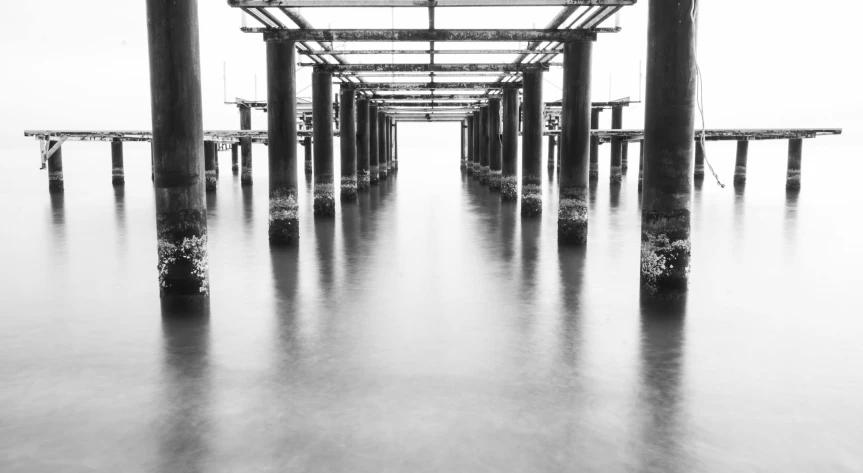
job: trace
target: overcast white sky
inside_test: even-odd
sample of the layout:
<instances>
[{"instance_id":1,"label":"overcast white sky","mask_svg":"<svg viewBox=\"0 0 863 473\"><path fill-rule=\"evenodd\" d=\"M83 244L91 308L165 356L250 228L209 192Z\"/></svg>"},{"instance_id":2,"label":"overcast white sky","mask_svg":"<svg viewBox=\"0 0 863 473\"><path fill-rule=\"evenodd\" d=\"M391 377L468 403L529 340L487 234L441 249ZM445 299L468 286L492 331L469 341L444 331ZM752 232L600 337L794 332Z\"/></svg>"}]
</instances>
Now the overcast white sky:
<instances>
[{"instance_id":1,"label":"overcast white sky","mask_svg":"<svg viewBox=\"0 0 863 473\"><path fill-rule=\"evenodd\" d=\"M707 127L844 127L847 133L839 139L854 147L859 141L861 100L859 92L863 77L860 64L862 40L859 18L863 8L859 2L844 0L701 0L699 60L704 77ZM144 0L90 0L86 2L43 0L36 2L9 2L0 18L0 85L3 91L0 118L0 149L37 146L21 135L24 129L150 129L150 111L145 6ZM228 7L225 0L199 0L199 7L204 126L209 129L235 129L239 121L236 109L223 104L222 63L228 62L228 97L253 98L256 74L259 99L265 97L265 47L261 37L239 32L241 13ZM637 98L639 61L645 61L647 0L640 0L636 6L625 8L622 17L623 33L601 35L594 49L593 99L603 100L626 95ZM516 8L494 10L469 8L437 9L437 28L543 27L560 7ZM405 9L353 9L347 12L324 9L303 9L303 13L316 27L423 28L428 23L425 8ZM544 90L546 101L560 98L561 69L551 69ZM626 115L624 127L641 126L641 108ZM310 84L310 69L299 72L298 89ZM267 127L263 113L254 113L253 129ZM503 62L507 56L472 58L477 62ZM422 60L422 56L396 56L397 63ZM446 56L445 62L466 61L471 57ZM375 55L366 61L390 60Z\"/></svg>"}]
</instances>

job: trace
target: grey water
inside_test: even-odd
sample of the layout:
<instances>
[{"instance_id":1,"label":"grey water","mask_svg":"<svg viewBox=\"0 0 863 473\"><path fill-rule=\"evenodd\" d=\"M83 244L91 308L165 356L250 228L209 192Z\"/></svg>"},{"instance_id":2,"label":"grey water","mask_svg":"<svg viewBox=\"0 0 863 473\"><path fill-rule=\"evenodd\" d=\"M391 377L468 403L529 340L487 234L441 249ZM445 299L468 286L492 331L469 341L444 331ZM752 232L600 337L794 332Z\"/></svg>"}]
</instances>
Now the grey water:
<instances>
[{"instance_id":1,"label":"grey water","mask_svg":"<svg viewBox=\"0 0 863 473\"><path fill-rule=\"evenodd\" d=\"M685 306L671 311L641 306L638 285L640 238L637 144L630 151L630 167L621 188L609 187L607 147L603 146L600 179L589 195L589 243L584 249L558 248L556 237L556 182L553 175L544 183L544 213L540 219L522 219L517 208L460 172L456 124L400 124L400 172L351 205L340 205L333 221L312 218L311 185L301 177L301 242L298 248L271 248L267 241L266 147L254 146L254 187L244 189L230 169L230 153L221 153L218 192L207 195L211 305L208 317L183 317L161 312L157 287L155 222L148 144L126 143L126 187L112 189L109 144L68 142L64 145L65 193L49 196L45 171L38 171L38 146L4 152L0 172L0 472L493 471L714 472L718 471L863 472L863 308L859 294L863 285L859 186L860 156L825 137L805 142L801 193L784 192L786 142L754 142L750 148L748 186L732 187L734 143L709 144L709 157L728 186L720 189L708 176L693 192L691 285Z\"/></svg>"}]
</instances>

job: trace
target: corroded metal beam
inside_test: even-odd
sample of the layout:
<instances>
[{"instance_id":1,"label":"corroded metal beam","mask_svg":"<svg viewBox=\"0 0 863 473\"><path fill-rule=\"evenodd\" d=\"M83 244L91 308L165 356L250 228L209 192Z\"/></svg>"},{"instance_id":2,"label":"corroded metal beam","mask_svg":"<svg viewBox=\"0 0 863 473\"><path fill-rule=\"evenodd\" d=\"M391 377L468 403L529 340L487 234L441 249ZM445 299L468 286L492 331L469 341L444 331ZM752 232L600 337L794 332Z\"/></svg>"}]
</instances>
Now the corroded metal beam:
<instances>
[{"instance_id":1,"label":"corroded metal beam","mask_svg":"<svg viewBox=\"0 0 863 473\"><path fill-rule=\"evenodd\" d=\"M350 49L337 51L319 50L298 50L298 54L303 55L324 55L328 54L351 55L389 55L393 54L400 55L427 55L431 54L432 50L419 50L403 49L395 50L373 49ZM525 54L548 53L550 50L540 49L458 49L446 50L434 49L434 55L462 55L467 54L476 55L499 54Z\"/></svg>"},{"instance_id":2,"label":"corroded metal beam","mask_svg":"<svg viewBox=\"0 0 863 473\"><path fill-rule=\"evenodd\" d=\"M383 91L408 90L412 91L419 90L450 89L477 90L509 88L522 88L522 83L456 82L436 82L432 83L416 82L393 82L391 83L357 83L349 84L350 87L363 90L378 90Z\"/></svg>"},{"instance_id":3,"label":"corroded metal beam","mask_svg":"<svg viewBox=\"0 0 863 473\"><path fill-rule=\"evenodd\" d=\"M439 7L483 7L548 6L584 6L633 5L638 0L228 0L228 5L232 7L247 8L252 7L256 8L271 7L428 7L432 6Z\"/></svg>"},{"instance_id":4,"label":"corroded metal beam","mask_svg":"<svg viewBox=\"0 0 863 473\"><path fill-rule=\"evenodd\" d=\"M521 72L527 70L548 70L548 66L540 64L514 64L504 63L498 64L490 63L472 64L468 63L462 64L437 64L419 63L409 64L405 63L399 64L353 64L349 65L331 64L300 63L299 66L313 66L317 69L334 73L355 72L490 72L494 73L511 72Z\"/></svg>"},{"instance_id":5,"label":"corroded metal beam","mask_svg":"<svg viewBox=\"0 0 863 473\"><path fill-rule=\"evenodd\" d=\"M413 29L298 29L276 28L244 27L242 31L248 33L262 33L265 40L333 42L342 41L382 42L409 41L417 42L438 41L478 41L487 42L504 41L508 42L527 41L595 41L598 32L608 32L617 30L604 28L588 29Z\"/></svg>"}]
</instances>

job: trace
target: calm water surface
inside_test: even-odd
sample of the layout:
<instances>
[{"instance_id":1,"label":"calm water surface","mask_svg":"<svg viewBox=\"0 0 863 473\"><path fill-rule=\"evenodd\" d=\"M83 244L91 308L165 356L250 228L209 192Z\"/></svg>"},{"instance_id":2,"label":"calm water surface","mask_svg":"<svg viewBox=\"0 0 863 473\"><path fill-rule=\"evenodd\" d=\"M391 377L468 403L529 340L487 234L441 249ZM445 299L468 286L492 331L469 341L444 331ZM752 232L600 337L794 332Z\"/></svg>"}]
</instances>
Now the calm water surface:
<instances>
[{"instance_id":1,"label":"calm water surface","mask_svg":"<svg viewBox=\"0 0 863 473\"><path fill-rule=\"evenodd\" d=\"M126 144L126 189L112 190L108 144L65 144L66 192L49 197L45 173L38 171L38 147L4 152L0 173L0 292L0 470L12 472L459 471L605 471L705 472L728 471L863 471L863 318L860 232L859 153L822 139L805 142L802 193L787 197L784 190L785 142L757 142L750 147L749 185L745 190L721 189L707 179L694 193L692 286L685 308L661 313L640 306L638 294L639 222L636 160L619 190L608 187L608 146L602 150L601 178L590 197L590 239L586 250L557 248L555 181L546 182L542 219L521 220L518 209L458 172L457 129L446 125L402 126L399 176L375 187L355 205L340 207L334 221L311 217L311 185L301 182L301 243L297 249L271 249L267 242L266 147L255 146L255 187L243 189L230 170L230 153L222 153L218 193L208 196L211 307L209 318L178 318L160 312L156 274L155 220L147 144ZM726 181L732 181L734 143L707 149Z\"/></svg>"}]
</instances>

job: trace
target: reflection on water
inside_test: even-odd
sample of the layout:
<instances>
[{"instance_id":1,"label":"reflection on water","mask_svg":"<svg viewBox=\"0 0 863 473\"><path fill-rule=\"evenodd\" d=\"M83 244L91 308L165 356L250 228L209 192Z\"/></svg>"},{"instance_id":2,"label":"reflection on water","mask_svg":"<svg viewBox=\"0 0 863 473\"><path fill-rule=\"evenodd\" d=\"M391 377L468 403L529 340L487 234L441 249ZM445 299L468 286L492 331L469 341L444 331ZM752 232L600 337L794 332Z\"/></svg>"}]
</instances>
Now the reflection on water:
<instances>
[{"instance_id":1,"label":"reflection on water","mask_svg":"<svg viewBox=\"0 0 863 473\"><path fill-rule=\"evenodd\" d=\"M640 471L671 472L688 472L692 470L682 445L686 439L685 418L681 388L684 367L685 335L685 301L678 301L677 305L662 307L642 306L640 321L640 372L639 415L643 435L640 455Z\"/></svg>"},{"instance_id":2,"label":"reflection on water","mask_svg":"<svg viewBox=\"0 0 863 473\"><path fill-rule=\"evenodd\" d=\"M42 174L28 172L26 156L3 161L0 176L0 212L19 226L0 226L2 313L0 329L0 471L162 471L353 471L607 471L612 472L861 471L863 373L857 360L863 359L863 323L854 292L863 282L857 245L857 203L840 193L855 186L834 173L836 162L813 159L805 195L783 194L777 179L753 179L745 192L698 184L693 195L692 282L685 310L642 306L639 301L640 199L635 178L614 186L590 182L590 238L585 248L557 247L556 181L543 182L545 210L540 218L521 218L518 208L458 170L458 138L449 149L400 147L400 172L339 208L335 219L313 219L310 190L300 195L300 245L270 248L266 233L266 166L260 165L254 188L228 178L208 197L210 275L213 283L209 317L194 318L160 307L156 282L155 224L148 149L137 157L130 145L126 188L105 186L98 160L76 159L75 144L64 150L69 179L67 192L48 196ZM449 125L420 124L417 133L433 128L446 137ZM773 172L785 176L784 149ZM398 130L408 145L411 125Z\"/></svg>"},{"instance_id":3,"label":"reflection on water","mask_svg":"<svg viewBox=\"0 0 863 473\"><path fill-rule=\"evenodd\" d=\"M160 414L157 431L159 440L158 453L160 471L177 471L200 472L211 471L207 463L213 461L210 443L213 427L210 397L213 390L210 363L210 334L208 316L191 316L182 312L165 311L162 320L163 355L161 388L161 401L158 406Z\"/></svg>"}]
</instances>

